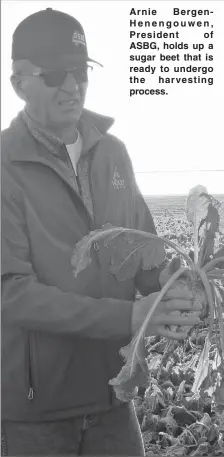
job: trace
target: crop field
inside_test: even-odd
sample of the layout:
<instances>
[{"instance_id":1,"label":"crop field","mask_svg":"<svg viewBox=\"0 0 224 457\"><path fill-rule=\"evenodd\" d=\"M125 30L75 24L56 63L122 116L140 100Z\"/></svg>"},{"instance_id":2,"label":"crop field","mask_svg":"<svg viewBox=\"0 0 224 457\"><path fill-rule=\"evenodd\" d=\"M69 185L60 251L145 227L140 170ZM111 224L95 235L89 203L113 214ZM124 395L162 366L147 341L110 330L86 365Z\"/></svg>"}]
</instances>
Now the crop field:
<instances>
[{"instance_id":1,"label":"crop field","mask_svg":"<svg viewBox=\"0 0 224 457\"><path fill-rule=\"evenodd\" d=\"M128 345L120 351L124 359L124 365L116 377L110 380L118 399L125 402L133 398L144 442L146 456L175 457L224 456L224 280L224 196L211 196L198 185L191 193L188 203L188 217L192 222L188 222L186 215L186 197L145 197L146 202L152 213L159 237L166 238L166 242L160 238L132 229L113 227L108 224L99 230L93 231L78 242L72 260L73 272L75 276L88 266L91 258L91 247L99 249L98 241L102 240L110 251L111 271L119 281L133 278L140 267L147 269L160 265L165 260L164 243L166 247L166 257L171 260L177 251L179 255L169 265L170 279L165 278L164 285L156 298L141 327ZM194 305L200 305L199 320L195 321L195 306L187 312L174 312L171 322L165 317L163 322L168 322L168 332L184 331L184 339L180 341L167 339L163 336L147 336L147 327L157 306L162 306L163 297L172 287L176 279L185 290L190 291ZM192 247L196 251L192 257Z\"/></svg>"},{"instance_id":2,"label":"crop field","mask_svg":"<svg viewBox=\"0 0 224 457\"><path fill-rule=\"evenodd\" d=\"M146 453L146 457L160 456L169 457L177 457L188 456L192 457L207 456L224 456L224 385L217 389L216 396L212 397L210 389L213 381L208 375L204 382L203 390L194 394L191 390L193 383L195 367L203 348L207 331L206 321L203 321L196 330L191 331L189 338L183 342L171 341L169 344L165 338L153 337L148 338L149 356L147 360L150 373L150 381L147 388L139 388L138 395L134 401L139 422L143 436ZM188 251L192 246L193 234L192 225L187 221L185 209L186 196L153 197L144 197L153 216L156 226L159 235L166 237ZM217 340L213 337L211 349L210 364L214 363L216 356ZM224 246L224 231L219 238L219 245ZM218 195L214 197L224 203L224 195ZM172 251L167 250L167 256L171 259L173 255ZM224 223L224 218L221 214L222 225ZM217 397L219 401L215 402Z\"/></svg>"},{"instance_id":3,"label":"crop field","mask_svg":"<svg viewBox=\"0 0 224 457\"><path fill-rule=\"evenodd\" d=\"M189 250L193 242L193 231L192 224L187 220L185 207L186 205L186 196L145 196L145 200L151 212L157 229L158 235L166 237L170 240L178 243L183 249ZM213 195L216 199L223 203L221 214L222 214L222 227L224 230L224 195ZM220 243L224 243L224 233L220 238ZM168 257L171 257L171 253L168 252Z\"/></svg>"}]
</instances>

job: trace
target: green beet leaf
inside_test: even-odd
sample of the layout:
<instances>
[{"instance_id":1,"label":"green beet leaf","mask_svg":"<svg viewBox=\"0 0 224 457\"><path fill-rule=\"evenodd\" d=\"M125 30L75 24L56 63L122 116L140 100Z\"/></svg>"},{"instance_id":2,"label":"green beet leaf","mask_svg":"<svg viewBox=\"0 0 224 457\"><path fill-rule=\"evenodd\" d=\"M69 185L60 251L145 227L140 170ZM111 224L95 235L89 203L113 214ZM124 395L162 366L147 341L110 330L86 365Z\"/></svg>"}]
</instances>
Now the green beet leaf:
<instances>
[{"instance_id":1,"label":"green beet leaf","mask_svg":"<svg viewBox=\"0 0 224 457\"><path fill-rule=\"evenodd\" d=\"M106 230L111 230L111 225L106 223L102 228L92 231L84 237L77 243L72 256L71 264L74 268L73 273L75 278L82 271L90 265L91 261L91 250L92 246L96 247L98 246L93 244L95 243L103 237L104 237Z\"/></svg>"},{"instance_id":2,"label":"green beet leaf","mask_svg":"<svg viewBox=\"0 0 224 457\"><path fill-rule=\"evenodd\" d=\"M101 228L91 232L78 242L75 248L72 258L71 263L74 268L73 272L75 277L91 263L91 250L93 246L97 249L99 241L104 240L104 247L109 249L110 255L110 271L121 281L134 277L140 268L147 270L158 266L164 261L165 257L164 241L155 235L137 230L120 227L114 227L110 224L106 224Z\"/></svg>"},{"instance_id":3,"label":"green beet leaf","mask_svg":"<svg viewBox=\"0 0 224 457\"><path fill-rule=\"evenodd\" d=\"M158 238L148 238L134 231L128 231L124 230L118 233L116 237L113 236L113 233L108 235L105 241L105 245L110 250L111 264L110 270L112 274L115 274L118 280L122 281L123 280L129 279L134 277L139 269L148 270L161 264L165 258L165 254L164 243Z\"/></svg>"}]
</instances>

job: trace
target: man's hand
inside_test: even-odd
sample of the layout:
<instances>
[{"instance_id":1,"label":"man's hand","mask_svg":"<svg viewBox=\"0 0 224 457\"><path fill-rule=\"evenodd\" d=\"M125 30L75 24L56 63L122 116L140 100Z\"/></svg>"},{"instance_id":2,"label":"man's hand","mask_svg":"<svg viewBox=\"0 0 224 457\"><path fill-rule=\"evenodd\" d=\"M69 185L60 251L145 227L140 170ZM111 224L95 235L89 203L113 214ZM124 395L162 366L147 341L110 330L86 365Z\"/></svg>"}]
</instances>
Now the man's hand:
<instances>
[{"instance_id":1,"label":"man's hand","mask_svg":"<svg viewBox=\"0 0 224 457\"><path fill-rule=\"evenodd\" d=\"M173 258L169 264L161 271L159 278L160 285L162 288L165 284L170 278L181 266L181 262L179 257L173 257ZM176 281L175 284L176 286Z\"/></svg>"},{"instance_id":2,"label":"man's hand","mask_svg":"<svg viewBox=\"0 0 224 457\"><path fill-rule=\"evenodd\" d=\"M202 308L204 308L206 314L207 299L206 294L204 288L197 285L195 288L194 285L189 278L189 277L184 274L174 281L170 289L174 290L182 288L182 291L191 290L194 296L194 301L198 301L203 305ZM159 278L160 286L163 287L171 277L181 266L181 262L179 257L174 257L171 261L161 272Z\"/></svg>"},{"instance_id":3,"label":"man's hand","mask_svg":"<svg viewBox=\"0 0 224 457\"><path fill-rule=\"evenodd\" d=\"M184 339L187 335L187 327L185 331L175 332L166 328L166 326L184 326L188 327L196 325L200 322L199 316L202 305L199 303L194 301L193 295L190 291L184 290L180 287L176 286L174 289L170 289L163 298L163 299L159 304L153 314L146 333L147 336L157 335L166 337L170 339ZM154 293L137 301L133 304L132 323L132 331L133 335L139 330L159 293ZM183 312L190 312L194 315L184 316L180 315Z\"/></svg>"}]
</instances>

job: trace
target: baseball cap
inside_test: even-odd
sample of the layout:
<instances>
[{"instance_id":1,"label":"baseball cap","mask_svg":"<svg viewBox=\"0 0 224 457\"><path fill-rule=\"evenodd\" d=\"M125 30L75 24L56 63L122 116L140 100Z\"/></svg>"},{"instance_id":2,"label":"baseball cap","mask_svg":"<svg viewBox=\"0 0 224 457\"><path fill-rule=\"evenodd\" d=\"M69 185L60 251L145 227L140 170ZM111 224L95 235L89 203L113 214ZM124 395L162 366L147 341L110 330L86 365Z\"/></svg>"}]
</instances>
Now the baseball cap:
<instances>
[{"instance_id":1,"label":"baseball cap","mask_svg":"<svg viewBox=\"0 0 224 457\"><path fill-rule=\"evenodd\" d=\"M88 53L85 34L82 25L74 17L62 12L48 8L31 15L26 18L18 25L13 34L12 47L12 60L26 59L38 66L47 69L55 69L68 68L78 63L91 62L103 66L98 62L88 57Z\"/></svg>"}]
</instances>

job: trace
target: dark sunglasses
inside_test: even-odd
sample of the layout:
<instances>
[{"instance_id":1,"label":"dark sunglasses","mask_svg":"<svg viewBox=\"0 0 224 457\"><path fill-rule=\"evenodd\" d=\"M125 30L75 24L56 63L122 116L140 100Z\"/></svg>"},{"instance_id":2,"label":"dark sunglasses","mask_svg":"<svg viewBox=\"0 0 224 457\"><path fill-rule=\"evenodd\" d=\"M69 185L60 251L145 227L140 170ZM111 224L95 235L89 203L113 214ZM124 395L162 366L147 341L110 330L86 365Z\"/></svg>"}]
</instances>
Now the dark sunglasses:
<instances>
[{"instance_id":1,"label":"dark sunglasses","mask_svg":"<svg viewBox=\"0 0 224 457\"><path fill-rule=\"evenodd\" d=\"M46 86L50 87L54 87L62 85L67 75L68 74L72 74L77 84L88 82L88 73L93 70L93 67L89 65L83 65L72 69L66 70L52 70L40 72L28 73L19 73L21 74L33 76L39 76L43 79Z\"/></svg>"}]
</instances>

